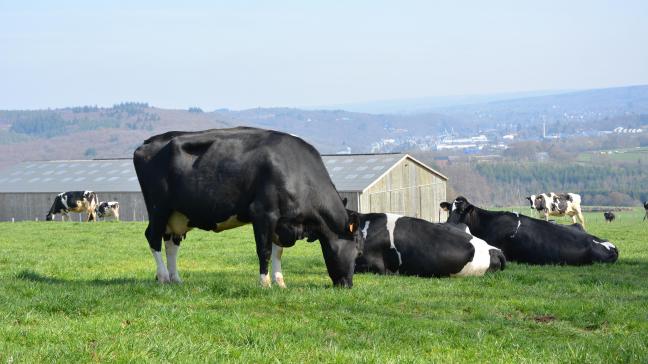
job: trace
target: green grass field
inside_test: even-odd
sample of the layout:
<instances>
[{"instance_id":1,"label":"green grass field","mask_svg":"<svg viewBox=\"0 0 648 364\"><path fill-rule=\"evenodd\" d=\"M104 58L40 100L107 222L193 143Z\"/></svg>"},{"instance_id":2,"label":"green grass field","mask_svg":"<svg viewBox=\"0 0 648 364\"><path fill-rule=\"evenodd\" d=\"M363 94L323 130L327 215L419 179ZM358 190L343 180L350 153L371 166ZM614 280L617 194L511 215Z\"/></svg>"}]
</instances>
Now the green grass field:
<instances>
[{"instance_id":1,"label":"green grass field","mask_svg":"<svg viewBox=\"0 0 648 364\"><path fill-rule=\"evenodd\" d=\"M579 154L576 159L580 162L597 163L607 161L630 162L635 162L648 163L648 147L637 147L635 148L622 148L610 150L584 152Z\"/></svg>"},{"instance_id":2,"label":"green grass field","mask_svg":"<svg viewBox=\"0 0 648 364\"><path fill-rule=\"evenodd\" d=\"M617 264L580 267L508 265L506 270L483 277L440 279L392 276L355 275L353 289L333 289L318 245L301 242L284 253L283 266L288 289L258 287L258 266L250 227L245 227L218 234L193 231L182 244L179 267L184 283L180 285L158 285L154 280L154 263L143 235L144 223L2 223L0 242L0 363L62 362L377 362L504 362L508 363L543 362L648 362L648 222L641 222L642 211L619 212L615 223L605 224L600 213L586 215L589 231L613 242L621 249Z\"/></svg>"}]
</instances>

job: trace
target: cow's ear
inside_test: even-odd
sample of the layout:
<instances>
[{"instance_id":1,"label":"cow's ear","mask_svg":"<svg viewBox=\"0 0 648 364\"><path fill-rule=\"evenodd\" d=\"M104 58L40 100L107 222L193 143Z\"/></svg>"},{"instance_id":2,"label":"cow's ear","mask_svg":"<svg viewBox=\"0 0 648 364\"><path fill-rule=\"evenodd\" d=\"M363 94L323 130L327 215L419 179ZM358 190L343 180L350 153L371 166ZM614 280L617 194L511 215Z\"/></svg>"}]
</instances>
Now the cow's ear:
<instances>
[{"instance_id":1,"label":"cow's ear","mask_svg":"<svg viewBox=\"0 0 648 364\"><path fill-rule=\"evenodd\" d=\"M348 206L347 205L347 199L345 196L342 200L344 207Z\"/></svg>"},{"instance_id":2,"label":"cow's ear","mask_svg":"<svg viewBox=\"0 0 648 364\"><path fill-rule=\"evenodd\" d=\"M449 211L451 206L451 204L447 202L442 202L441 201L440 206L444 211Z\"/></svg>"},{"instance_id":3,"label":"cow's ear","mask_svg":"<svg viewBox=\"0 0 648 364\"><path fill-rule=\"evenodd\" d=\"M349 222L348 229L350 233L354 233L357 232L360 224L359 218L358 214L354 212L350 214L349 218Z\"/></svg>"}]
</instances>

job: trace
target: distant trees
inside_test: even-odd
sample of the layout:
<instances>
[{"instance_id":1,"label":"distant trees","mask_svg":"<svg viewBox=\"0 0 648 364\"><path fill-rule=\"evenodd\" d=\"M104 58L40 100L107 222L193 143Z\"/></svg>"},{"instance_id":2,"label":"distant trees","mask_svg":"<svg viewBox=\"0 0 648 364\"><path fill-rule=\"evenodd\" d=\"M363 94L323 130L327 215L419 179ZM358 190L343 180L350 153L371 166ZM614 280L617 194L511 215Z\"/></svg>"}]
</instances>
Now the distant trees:
<instances>
[{"instance_id":1,"label":"distant trees","mask_svg":"<svg viewBox=\"0 0 648 364\"><path fill-rule=\"evenodd\" d=\"M189 107L188 110L191 113L203 113L203 110L199 107Z\"/></svg>"},{"instance_id":2,"label":"distant trees","mask_svg":"<svg viewBox=\"0 0 648 364\"><path fill-rule=\"evenodd\" d=\"M11 132L22 134L26 134L39 137L52 137L64 134L69 123L65 120L57 113L53 111L40 111L36 112L30 112L18 115L16 119L14 120L10 129Z\"/></svg>"}]
</instances>

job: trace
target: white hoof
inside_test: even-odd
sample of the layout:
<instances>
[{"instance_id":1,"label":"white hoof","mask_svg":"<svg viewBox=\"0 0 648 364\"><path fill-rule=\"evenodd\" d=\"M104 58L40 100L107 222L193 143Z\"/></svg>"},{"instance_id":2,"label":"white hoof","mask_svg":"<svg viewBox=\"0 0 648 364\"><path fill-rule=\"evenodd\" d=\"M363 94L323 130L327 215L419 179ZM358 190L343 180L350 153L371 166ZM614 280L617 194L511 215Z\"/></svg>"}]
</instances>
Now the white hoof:
<instances>
[{"instance_id":1,"label":"white hoof","mask_svg":"<svg viewBox=\"0 0 648 364\"><path fill-rule=\"evenodd\" d=\"M162 284L169 283L171 282L170 278L168 274L158 273L157 275L157 279L158 283Z\"/></svg>"},{"instance_id":2,"label":"white hoof","mask_svg":"<svg viewBox=\"0 0 648 364\"><path fill-rule=\"evenodd\" d=\"M285 283L284 278L281 273L276 273L274 279L275 283L281 288L287 288L286 284Z\"/></svg>"},{"instance_id":3,"label":"white hoof","mask_svg":"<svg viewBox=\"0 0 648 364\"><path fill-rule=\"evenodd\" d=\"M260 281L261 285L263 288L267 288L271 287L271 280L269 275L265 274L261 274L260 277Z\"/></svg>"},{"instance_id":4,"label":"white hoof","mask_svg":"<svg viewBox=\"0 0 648 364\"><path fill-rule=\"evenodd\" d=\"M182 283L182 281L178 273L173 273L175 274L170 274L170 282L174 283L178 283L178 284Z\"/></svg>"}]
</instances>

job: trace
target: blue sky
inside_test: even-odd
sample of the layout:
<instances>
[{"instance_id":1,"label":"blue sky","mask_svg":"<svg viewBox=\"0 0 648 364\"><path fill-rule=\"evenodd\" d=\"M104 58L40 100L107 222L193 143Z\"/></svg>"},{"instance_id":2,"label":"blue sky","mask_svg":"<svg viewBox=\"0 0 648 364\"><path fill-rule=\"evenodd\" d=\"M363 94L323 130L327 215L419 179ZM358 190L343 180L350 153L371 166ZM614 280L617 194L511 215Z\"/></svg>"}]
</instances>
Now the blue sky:
<instances>
[{"instance_id":1,"label":"blue sky","mask_svg":"<svg viewBox=\"0 0 648 364\"><path fill-rule=\"evenodd\" d=\"M342 104L374 100L556 89L584 89L648 83L648 1L263 1L182 1L77 1L45 2L0 0L0 109L16 109L92 105L108 106L121 101L142 101L168 109L199 106L206 110L224 107L235 109L262 106L304 106Z\"/></svg>"}]
</instances>

